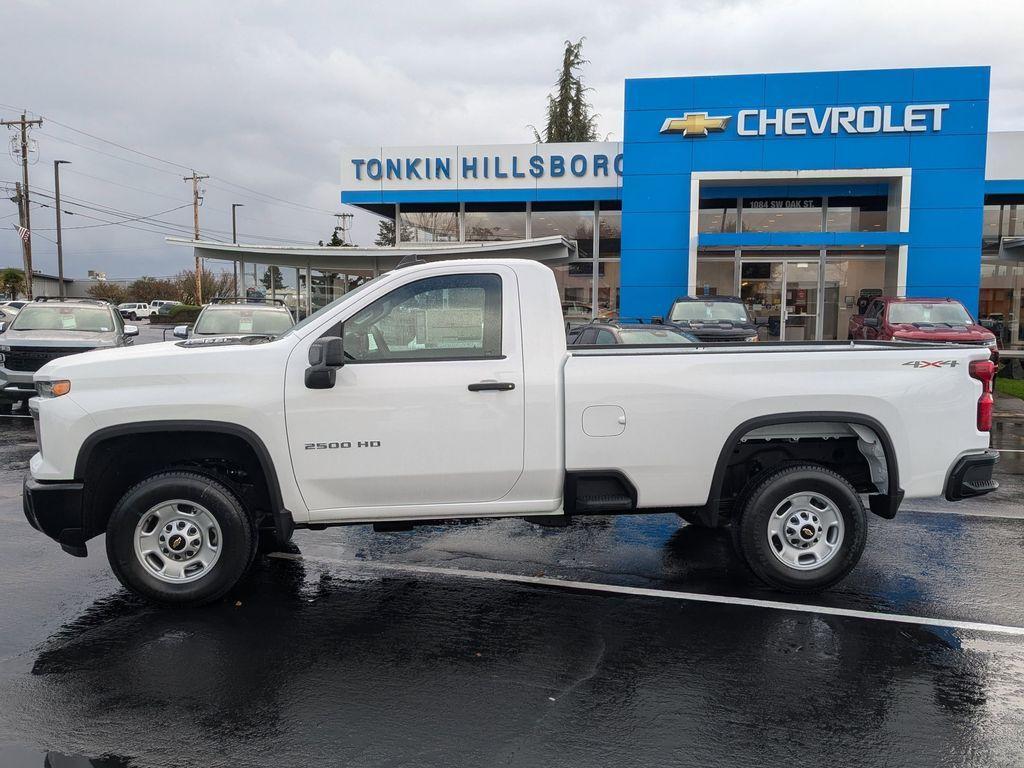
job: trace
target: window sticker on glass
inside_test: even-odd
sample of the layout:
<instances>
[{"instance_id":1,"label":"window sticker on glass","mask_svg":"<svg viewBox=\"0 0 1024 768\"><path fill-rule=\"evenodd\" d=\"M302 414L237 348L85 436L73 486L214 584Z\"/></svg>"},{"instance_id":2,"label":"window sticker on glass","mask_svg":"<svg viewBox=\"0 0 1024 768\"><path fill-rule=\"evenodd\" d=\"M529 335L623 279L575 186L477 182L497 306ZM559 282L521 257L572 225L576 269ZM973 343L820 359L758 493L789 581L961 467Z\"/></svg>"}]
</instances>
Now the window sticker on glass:
<instances>
[{"instance_id":1,"label":"window sticker on glass","mask_svg":"<svg viewBox=\"0 0 1024 768\"><path fill-rule=\"evenodd\" d=\"M76 327L75 315L68 313L70 314L61 314L61 325L63 330L74 330Z\"/></svg>"},{"instance_id":2,"label":"window sticker on glass","mask_svg":"<svg viewBox=\"0 0 1024 768\"><path fill-rule=\"evenodd\" d=\"M239 333L253 333L253 317L251 316L244 316L239 318Z\"/></svg>"}]
</instances>

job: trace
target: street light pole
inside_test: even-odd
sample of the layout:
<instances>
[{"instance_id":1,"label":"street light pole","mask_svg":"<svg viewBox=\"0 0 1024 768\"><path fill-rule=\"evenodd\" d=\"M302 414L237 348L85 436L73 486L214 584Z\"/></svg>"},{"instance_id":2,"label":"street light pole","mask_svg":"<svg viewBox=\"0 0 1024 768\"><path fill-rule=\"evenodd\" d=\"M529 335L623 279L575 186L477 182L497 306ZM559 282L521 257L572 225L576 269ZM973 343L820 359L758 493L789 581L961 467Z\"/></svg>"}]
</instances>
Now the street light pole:
<instances>
[{"instance_id":1,"label":"street light pole","mask_svg":"<svg viewBox=\"0 0 1024 768\"><path fill-rule=\"evenodd\" d=\"M70 164L70 161L58 160L54 160L54 183L55 205L56 227L56 241L58 273L58 295L62 301L65 297L65 290L62 245L61 210L59 172L59 166L63 164Z\"/></svg>"},{"instance_id":2,"label":"street light pole","mask_svg":"<svg viewBox=\"0 0 1024 768\"><path fill-rule=\"evenodd\" d=\"M244 207L244 204L233 203L231 206L232 224L232 243L237 245L236 212L237 207ZM239 263L237 259L233 261L233 274L234 296L239 296L238 287L238 269Z\"/></svg>"}]
</instances>

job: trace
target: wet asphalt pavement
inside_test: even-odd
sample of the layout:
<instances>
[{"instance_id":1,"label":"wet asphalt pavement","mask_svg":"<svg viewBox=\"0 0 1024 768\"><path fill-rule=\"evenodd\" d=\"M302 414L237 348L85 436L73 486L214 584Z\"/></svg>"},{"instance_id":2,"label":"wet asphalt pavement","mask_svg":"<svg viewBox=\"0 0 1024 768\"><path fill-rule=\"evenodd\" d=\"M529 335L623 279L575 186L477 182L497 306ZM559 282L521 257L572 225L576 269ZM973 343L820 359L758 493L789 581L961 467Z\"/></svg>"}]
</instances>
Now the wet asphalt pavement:
<instances>
[{"instance_id":1,"label":"wet asphalt pavement","mask_svg":"<svg viewBox=\"0 0 1024 768\"><path fill-rule=\"evenodd\" d=\"M1024 423L1005 422L992 435L1003 454L999 494L955 505L937 500L908 503L894 522L872 517L867 550L855 573L830 593L798 599L763 589L733 557L727 535L685 526L672 515L582 519L565 529L547 529L512 520L420 528L408 533L375 534L365 526L296 533L291 555L259 559L251 577L229 598L202 609L160 610L141 603L122 590L107 569L101 538L89 542L90 558L74 559L27 525L21 512L20 481L35 447L30 421L0 419L0 768L85 766L750 766L1024 766L1024 453ZM605 589L638 588L645 594L565 588L568 579ZM750 600L784 601L793 609L751 605ZM546 578L541 585L509 581L509 575ZM726 600L671 599L680 593Z\"/></svg>"}]
</instances>

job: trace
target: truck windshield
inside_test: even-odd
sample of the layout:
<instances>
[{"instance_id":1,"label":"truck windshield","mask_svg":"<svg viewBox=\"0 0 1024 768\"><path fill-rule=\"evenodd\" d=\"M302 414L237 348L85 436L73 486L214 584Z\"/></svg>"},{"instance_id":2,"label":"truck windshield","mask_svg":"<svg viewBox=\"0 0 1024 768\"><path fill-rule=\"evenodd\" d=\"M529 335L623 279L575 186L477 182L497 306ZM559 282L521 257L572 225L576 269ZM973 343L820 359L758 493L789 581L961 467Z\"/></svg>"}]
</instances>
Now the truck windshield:
<instances>
[{"instance_id":1,"label":"truck windshield","mask_svg":"<svg viewBox=\"0 0 1024 768\"><path fill-rule=\"evenodd\" d=\"M287 311L257 308L244 305L206 310L202 313L193 332L196 335L227 335L248 334L277 336L290 329L293 324L292 317Z\"/></svg>"},{"instance_id":2,"label":"truck windshield","mask_svg":"<svg viewBox=\"0 0 1024 768\"><path fill-rule=\"evenodd\" d=\"M715 322L723 320L737 322L749 322L745 306L738 302L716 301L679 301L672 307L670 321L692 321Z\"/></svg>"},{"instance_id":3,"label":"truck windshield","mask_svg":"<svg viewBox=\"0 0 1024 768\"><path fill-rule=\"evenodd\" d=\"M912 324L916 323L968 325L973 323L972 318L963 306L958 302L926 303L922 302L890 303L889 312L889 322L893 324Z\"/></svg>"},{"instance_id":4,"label":"truck windshield","mask_svg":"<svg viewBox=\"0 0 1024 768\"><path fill-rule=\"evenodd\" d=\"M114 323L110 310L100 307L46 306L26 306L19 313L11 325L12 330L23 331L49 330L56 331L77 331L101 333L114 331Z\"/></svg>"},{"instance_id":5,"label":"truck windshield","mask_svg":"<svg viewBox=\"0 0 1024 768\"><path fill-rule=\"evenodd\" d=\"M670 329L622 329L620 333L623 344L680 344L691 343L691 340L682 334Z\"/></svg>"}]
</instances>

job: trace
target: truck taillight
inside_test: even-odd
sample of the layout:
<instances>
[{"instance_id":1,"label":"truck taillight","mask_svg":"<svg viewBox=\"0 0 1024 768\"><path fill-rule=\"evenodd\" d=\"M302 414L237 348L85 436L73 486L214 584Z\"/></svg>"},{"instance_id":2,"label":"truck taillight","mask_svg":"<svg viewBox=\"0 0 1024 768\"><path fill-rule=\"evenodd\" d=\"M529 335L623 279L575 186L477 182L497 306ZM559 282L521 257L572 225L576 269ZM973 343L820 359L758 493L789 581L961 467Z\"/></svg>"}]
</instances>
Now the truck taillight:
<instances>
[{"instance_id":1,"label":"truck taillight","mask_svg":"<svg viewBox=\"0 0 1024 768\"><path fill-rule=\"evenodd\" d=\"M987 432L991 430L994 405L993 388L995 373L995 365L989 360L974 361L969 364L969 372L971 377L981 382L983 386L983 391L977 403L977 431Z\"/></svg>"}]
</instances>

